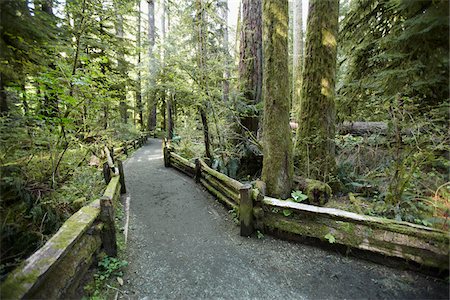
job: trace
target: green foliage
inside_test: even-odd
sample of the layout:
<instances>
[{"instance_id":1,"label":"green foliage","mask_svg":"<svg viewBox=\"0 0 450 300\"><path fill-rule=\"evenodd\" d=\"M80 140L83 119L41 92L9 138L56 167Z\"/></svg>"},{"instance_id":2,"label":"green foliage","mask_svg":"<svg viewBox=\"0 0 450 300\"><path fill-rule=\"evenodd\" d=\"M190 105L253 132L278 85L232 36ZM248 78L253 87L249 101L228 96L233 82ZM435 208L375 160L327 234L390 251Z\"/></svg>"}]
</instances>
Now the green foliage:
<instances>
[{"instance_id":1,"label":"green foliage","mask_svg":"<svg viewBox=\"0 0 450 300\"><path fill-rule=\"evenodd\" d=\"M335 239L334 235L330 233L327 233L324 237L327 241L328 239L328 242L332 244L335 243L336 240Z\"/></svg>"},{"instance_id":2,"label":"green foliage","mask_svg":"<svg viewBox=\"0 0 450 300\"><path fill-rule=\"evenodd\" d=\"M449 97L449 47L448 1L444 0L409 1L405 0L390 0L384 1L363 0L352 2L349 11L342 22L340 39L343 55L341 62L341 73L346 74L339 86L337 107L339 117L344 120L353 120L358 119L375 120L388 117L387 113L390 104L398 96L410 98L415 105L414 114L422 114L439 105Z\"/></svg>"},{"instance_id":3,"label":"green foliage","mask_svg":"<svg viewBox=\"0 0 450 300\"><path fill-rule=\"evenodd\" d=\"M290 209L283 209L283 215L287 217L291 215L292 215L292 210Z\"/></svg>"},{"instance_id":4,"label":"green foliage","mask_svg":"<svg viewBox=\"0 0 450 300\"><path fill-rule=\"evenodd\" d=\"M228 213L231 215L233 222L237 225L241 224L240 223L239 216L239 210L237 208L233 208L233 209L228 211Z\"/></svg>"},{"instance_id":5,"label":"green foliage","mask_svg":"<svg viewBox=\"0 0 450 300\"><path fill-rule=\"evenodd\" d=\"M302 202L308 199L308 196L302 193L302 191L293 191L291 194L292 198L294 202Z\"/></svg>"},{"instance_id":6,"label":"green foliage","mask_svg":"<svg viewBox=\"0 0 450 300\"><path fill-rule=\"evenodd\" d=\"M260 231L258 229L256 233L257 235L258 240L259 239L263 239L264 238L264 234Z\"/></svg>"},{"instance_id":7,"label":"green foliage","mask_svg":"<svg viewBox=\"0 0 450 300\"><path fill-rule=\"evenodd\" d=\"M128 261L118 259L113 257L105 256L98 263L98 267L97 271L94 275L94 279L93 282L85 287L85 291L89 294L91 299L98 299L105 295L104 291L106 287L107 283L111 282L111 279L115 278L119 280L118 281L123 283L122 276L123 278L123 269L128 265Z\"/></svg>"}]
</instances>

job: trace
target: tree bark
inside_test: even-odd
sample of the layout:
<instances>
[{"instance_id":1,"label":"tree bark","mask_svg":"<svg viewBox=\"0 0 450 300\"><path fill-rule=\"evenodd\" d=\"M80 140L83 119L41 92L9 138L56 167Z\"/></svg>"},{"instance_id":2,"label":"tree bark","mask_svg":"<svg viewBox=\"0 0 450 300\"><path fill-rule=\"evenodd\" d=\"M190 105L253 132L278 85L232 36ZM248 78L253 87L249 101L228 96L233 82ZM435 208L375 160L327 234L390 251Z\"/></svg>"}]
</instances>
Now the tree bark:
<instances>
[{"instance_id":1,"label":"tree bark","mask_svg":"<svg viewBox=\"0 0 450 300\"><path fill-rule=\"evenodd\" d=\"M140 71L141 63L141 9L141 2L142 1L138 0L138 14L137 35L137 44L138 58L137 73L136 94L136 103L138 111L140 127L142 131L144 127L143 110L142 102L141 83L141 69Z\"/></svg>"},{"instance_id":2,"label":"tree bark","mask_svg":"<svg viewBox=\"0 0 450 300\"><path fill-rule=\"evenodd\" d=\"M154 0L147 0L148 4L148 18L149 28L148 32L149 48L148 47L149 65L150 91L148 97L148 101L147 105L148 109L148 120L147 125L149 131L154 131L156 127L157 121L157 112L156 110L157 106L156 95L155 76L156 72L155 63L154 51L155 41L155 7Z\"/></svg>"},{"instance_id":3,"label":"tree bark","mask_svg":"<svg viewBox=\"0 0 450 300\"><path fill-rule=\"evenodd\" d=\"M289 125L290 109L289 100L288 59L288 0L263 0L263 58L264 56L263 79L264 116L263 123L263 164L262 177L267 186L267 193L275 197L286 198L290 196L293 174L291 134Z\"/></svg>"},{"instance_id":4,"label":"tree bark","mask_svg":"<svg viewBox=\"0 0 450 300\"><path fill-rule=\"evenodd\" d=\"M299 123L296 145L296 153L298 157L298 166L304 176L326 182L331 180L335 171L335 146L334 142L335 128L335 102L336 53L337 45L339 0L310 0L307 30L303 78L302 83L302 93L301 107L298 119Z\"/></svg>"},{"instance_id":5,"label":"tree bark","mask_svg":"<svg viewBox=\"0 0 450 300\"><path fill-rule=\"evenodd\" d=\"M302 13L302 0L294 0L294 6L293 10L294 14L293 27L293 67L292 90L292 107L294 114L298 114L300 108L301 92L301 76L303 64L302 65L303 55L303 37L302 20L303 22Z\"/></svg>"},{"instance_id":6,"label":"tree bark","mask_svg":"<svg viewBox=\"0 0 450 300\"><path fill-rule=\"evenodd\" d=\"M211 145L210 138L208 123L206 112L206 99L203 99L204 95L208 96L208 84L206 74L206 46L205 41L206 37L205 18L205 7L203 7L203 0L196 0L197 20L197 61L199 72L199 86L202 96L201 101L199 105L199 111L203 127L204 138L205 152L206 157L211 161L212 157L210 146Z\"/></svg>"},{"instance_id":7,"label":"tree bark","mask_svg":"<svg viewBox=\"0 0 450 300\"><path fill-rule=\"evenodd\" d=\"M168 128L167 133L168 140L172 140L174 135L174 130L173 111L173 101L174 95L172 94L170 94L167 103L167 130Z\"/></svg>"},{"instance_id":8,"label":"tree bark","mask_svg":"<svg viewBox=\"0 0 450 300\"><path fill-rule=\"evenodd\" d=\"M117 15L115 24L116 34L120 42L120 45L117 50L118 68L119 73L125 77L126 75L126 71L125 58L124 53L122 48L123 46L124 31L123 28L123 17L119 7L120 5L120 1L116 0L114 2L114 7L116 11L116 15ZM125 83L119 83L118 89L119 97L119 108L122 122L127 124L128 119L126 97L126 87Z\"/></svg>"},{"instance_id":9,"label":"tree bark","mask_svg":"<svg viewBox=\"0 0 450 300\"><path fill-rule=\"evenodd\" d=\"M3 73L0 73L0 115L5 115L9 112L9 108L8 104L7 99L6 85L4 81L5 81L4 77L5 77Z\"/></svg>"},{"instance_id":10,"label":"tree bark","mask_svg":"<svg viewBox=\"0 0 450 300\"><path fill-rule=\"evenodd\" d=\"M246 105L254 105L262 101L262 82L263 78L262 63L262 29L261 0L242 0L242 21L240 35L240 56L238 69L239 73L239 89L244 101ZM259 117L255 111L251 112L249 117L249 111L239 112L244 116L239 116L242 127L237 132L241 135L248 131L256 138L258 129L258 121Z\"/></svg>"},{"instance_id":11,"label":"tree bark","mask_svg":"<svg viewBox=\"0 0 450 300\"><path fill-rule=\"evenodd\" d=\"M222 26L223 32L223 44L225 63L225 68L223 76L222 90L223 96L222 94L222 99L224 103L228 103L229 97L229 93L230 85L229 81L230 75L230 70L231 58L229 52L229 48L228 25L228 0L223 0L222 15L224 25Z\"/></svg>"}]
</instances>

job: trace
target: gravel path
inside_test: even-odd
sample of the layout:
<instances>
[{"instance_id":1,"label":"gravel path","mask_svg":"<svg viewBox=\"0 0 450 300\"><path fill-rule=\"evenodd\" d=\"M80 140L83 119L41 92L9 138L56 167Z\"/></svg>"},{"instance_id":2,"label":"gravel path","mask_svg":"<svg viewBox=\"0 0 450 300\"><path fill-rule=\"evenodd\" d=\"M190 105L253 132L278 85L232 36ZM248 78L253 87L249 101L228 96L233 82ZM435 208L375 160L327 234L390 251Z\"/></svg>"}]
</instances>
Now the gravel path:
<instances>
[{"instance_id":1,"label":"gravel path","mask_svg":"<svg viewBox=\"0 0 450 300\"><path fill-rule=\"evenodd\" d=\"M126 183L130 202L130 223L127 248L129 265L124 276L125 282L120 299L216 299L358 299L449 299L449 290L446 282L412 272L398 270L310 246L279 240L266 236L262 239L239 237L239 230L225 208L191 179L170 168L164 168L160 140L150 139L148 144L137 151L125 164Z\"/></svg>"}]
</instances>

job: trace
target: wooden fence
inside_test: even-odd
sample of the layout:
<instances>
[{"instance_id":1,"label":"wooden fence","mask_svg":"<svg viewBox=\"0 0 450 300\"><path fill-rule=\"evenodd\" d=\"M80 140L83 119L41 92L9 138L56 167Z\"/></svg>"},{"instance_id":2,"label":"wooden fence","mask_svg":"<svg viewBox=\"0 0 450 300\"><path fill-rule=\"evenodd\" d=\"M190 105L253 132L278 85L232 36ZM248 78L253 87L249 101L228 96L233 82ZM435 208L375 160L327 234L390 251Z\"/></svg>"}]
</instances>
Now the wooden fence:
<instances>
[{"instance_id":1,"label":"wooden fence","mask_svg":"<svg viewBox=\"0 0 450 300\"><path fill-rule=\"evenodd\" d=\"M388 219L357 214L337 209L320 207L276 199L264 195L264 184L260 181L255 188L248 184L244 184L212 169L201 158L191 162L173 152L168 142L163 143L165 166L174 168L193 178L204 187L221 202L231 209L236 210L239 214L241 236L250 236L255 229L266 232L283 233L318 239L380 254L412 261L425 266L449 270L449 236L448 232L406 222L401 222Z\"/></svg>"},{"instance_id":2,"label":"wooden fence","mask_svg":"<svg viewBox=\"0 0 450 300\"><path fill-rule=\"evenodd\" d=\"M102 249L108 255L113 256L117 255L117 247L115 231L114 205L118 203L121 193L125 193L125 180L121 160L114 161L114 154L126 153L130 146L136 148L144 144L147 139L148 134L142 136L117 148L105 149L107 160L103 170L107 184L106 189L102 197L83 207L70 217L61 227L56 234L31 256L8 275L6 279L0 286L0 299L57 299L72 298L82 279L93 262L97 253Z\"/></svg>"}]
</instances>

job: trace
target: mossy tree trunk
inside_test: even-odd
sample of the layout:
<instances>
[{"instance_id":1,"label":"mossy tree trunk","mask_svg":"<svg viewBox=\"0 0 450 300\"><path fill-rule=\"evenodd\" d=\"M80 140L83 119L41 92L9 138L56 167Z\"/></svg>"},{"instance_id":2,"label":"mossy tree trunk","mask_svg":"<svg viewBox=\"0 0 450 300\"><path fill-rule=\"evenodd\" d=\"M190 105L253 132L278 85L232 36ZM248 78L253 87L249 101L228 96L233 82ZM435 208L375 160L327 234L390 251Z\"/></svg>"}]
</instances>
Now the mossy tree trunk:
<instances>
[{"instance_id":1,"label":"mossy tree trunk","mask_svg":"<svg viewBox=\"0 0 450 300\"><path fill-rule=\"evenodd\" d=\"M262 16L261 7L262 5L260 0L242 0L242 21L240 33L240 56L238 69L239 73L239 89L244 101L245 105L254 105L261 102L262 94L262 32ZM243 112L239 112L240 125L237 133L244 136L249 133L256 137L258 129L258 115L255 109L245 108Z\"/></svg>"},{"instance_id":2,"label":"mossy tree trunk","mask_svg":"<svg viewBox=\"0 0 450 300\"><path fill-rule=\"evenodd\" d=\"M141 73L140 69L141 61L141 10L141 1L138 1L138 11L137 38L137 45L136 43L138 54L138 59L137 74L138 76L136 84L136 105L138 110L140 129L142 130L144 129L143 110L142 102L141 83Z\"/></svg>"},{"instance_id":3,"label":"mossy tree trunk","mask_svg":"<svg viewBox=\"0 0 450 300\"><path fill-rule=\"evenodd\" d=\"M153 53L155 44L155 7L154 0L147 0L148 4L148 39L149 43L148 54L150 63L149 65L150 87L151 89L148 96L148 117L147 126L150 131L154 131L156 127L157 121L157 107L155 81L156 70L155 65L156 65L155 58Z\"/></svg>"},{"instance_id":4,"label":"mossy tree trunk","mask_svg":"<svg viewBox=\"0 0 450 300\"><path fill-rule=\"evenodd\" d=\"M303 22L302 13L302 0L294 0L293 15L293 67L292 71L293 76L292 81L292 107L294 114L298 114L300 104L301 82L301 76L303 64L302 65L303 57L303 31L302 20Z\"/></svg>"},{"instance_id":5,"label":"mossy tree trunk","mask_svg":"<svg viewBox=\"0 0 450 300\"><path fill-rule=\"evenodd\" d=\"M263 78L264 117L263 124L263 146L264 152L262 176L267 186L267 193L275 197L287 198L290 194L293 174L291 133L289 125L290 107L288 64L288 0L264 0L262 13L263 19L263 59L264 57Z\"/></svg>"},{"instance_id":6,"label":"mossy tree trunk","mask_svg":"<svg viewBox=\"0 0 450 300\"><path fill-rule=\"evenodd\" d=\"M337 44L339 0L310 0L308 18L304 64L301 95L302 96L300 110L298 117L299 125L296 144L296 157L298 156L298 165L303 176L329 182L335 171L335 146L334 142L335 128L335 102L336 52Z\"/></svg>"},{"instance_id":7,"label":"mossy tree trunk","mask_svg":"<svg viewBox=\"0 0 450 300\"><path fill-rule=\"evenodd\" d=\"M206 75L206 60L207 56L206 47L206 40L207 30L205 20L206 18L205 13L205 8L203 0L196 0L196 9L197 19L196 23L197 35L197 64L199 71L199 87L201 91L202 97L198 108L202 123L203 127L205 150L205 154L211 161L212 157L210 146L211 145L210 138L207 114L206 112L208 97L209 99L208 84L208 79Z\"/></svg>"},{"instance_id":8,"label":"mossy tree trunk","mask_svg":"<svg viewBox=\"0 0 450 300\"><path fill-rule=\"evenodd\" d=\"M117 50L118 72L126 79L126 65L125 56L123 48L124 31L123 26L123 16L121 10L121 5L120 1L116 0L114 4L117 16L115 22L115 28L117 37L120 41L120 45ZM123 123L127 123L128 119L128 106L126 102L126 85L125 80L119 83L117 88L119 97L119 107L121 119Z\"/></svg>"}]
</instances>

